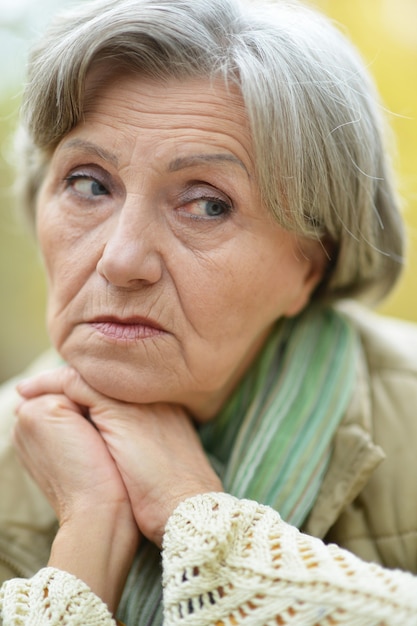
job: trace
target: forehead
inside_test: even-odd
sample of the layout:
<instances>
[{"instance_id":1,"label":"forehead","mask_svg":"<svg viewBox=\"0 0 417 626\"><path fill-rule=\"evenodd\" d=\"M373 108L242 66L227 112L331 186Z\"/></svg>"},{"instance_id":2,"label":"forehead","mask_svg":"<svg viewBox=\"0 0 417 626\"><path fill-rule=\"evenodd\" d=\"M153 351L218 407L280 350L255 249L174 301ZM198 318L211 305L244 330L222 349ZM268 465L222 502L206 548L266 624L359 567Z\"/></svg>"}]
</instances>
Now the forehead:
<instances>
[{"instance_id":1,"label":"forehead","mask_svg":"<svg viewBox=\"0 0 417 626\"><path fill-rule=\"evenodd\" d=\"M74 131L85 133L93 129L95 125L103 126L116 135L120 133L125 135L124 141L138 139L172 137L178 147L184 142L200 140L208 144L224 148L234 154L236 150L246 169L252 169L252 147L250 130L242 96L237 86L232 84L226 85L223 79L194 78L185 80L169 79L163 81L151 79L131 74L125 74L103 78L96 71L87 79L82 121Z\"/></svg>"},{"instance_id":2,"label":"forehead","mask_svg":"<svg viewBox=\"0 0 417 626\"><path fill-rule=\"evenodd\" d=\"M83 106L84 113L88 114L96 105L98 101L113 92L130 93L138 98L138 103L145 112L153 112L155 103L163 104L160 100L161 96L174 100L178 100L178 105L182 104L181 110L188 111L194 108L200 108L205 105L211 105L230 110L231 105L234 110L234 114L242 118L241 122L246 120L245 108L240 89L234 81L227 81L222 76L204 77L193 77L177 78L173 77L159 78L153 78L136 72L124 70L106 70L98 66L89 72L86 79ZM229 118L235 118L232 113ZM171 113L176 113L171 108Z\"/></svg>"}]
</instances>

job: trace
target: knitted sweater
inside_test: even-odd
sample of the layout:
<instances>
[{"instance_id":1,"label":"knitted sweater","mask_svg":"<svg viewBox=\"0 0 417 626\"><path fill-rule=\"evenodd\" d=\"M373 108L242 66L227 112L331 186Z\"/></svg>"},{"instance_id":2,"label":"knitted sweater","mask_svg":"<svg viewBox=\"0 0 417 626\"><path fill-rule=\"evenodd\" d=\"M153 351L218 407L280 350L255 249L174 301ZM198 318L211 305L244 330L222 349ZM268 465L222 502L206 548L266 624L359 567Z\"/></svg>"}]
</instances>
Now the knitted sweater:
<instances>
[{"instance_id":1,"label":"knitted sweater","mask_svg":"<svg viewBox=\"0 0 417 626\"><path fill-rule=\"evenodd\" d=\"M417 626L417 578L408 573L384 569L378 565L364 562L334 545L327 546L320 540L301 533L295 528L284 522L273 509L248 500L240 500L227 494L215 493L190 498L179 505L168 521L164 538L163 561L164 607L164 626L239 626L287 626L330 626L344 623L353 626ZM2 626L115 626L116 622L100 599L95 596L84 583L71 575L53 568L44 568L31 579L13 579L4 583L0 591L0 613Z\"/></svg>"}]
</instances>

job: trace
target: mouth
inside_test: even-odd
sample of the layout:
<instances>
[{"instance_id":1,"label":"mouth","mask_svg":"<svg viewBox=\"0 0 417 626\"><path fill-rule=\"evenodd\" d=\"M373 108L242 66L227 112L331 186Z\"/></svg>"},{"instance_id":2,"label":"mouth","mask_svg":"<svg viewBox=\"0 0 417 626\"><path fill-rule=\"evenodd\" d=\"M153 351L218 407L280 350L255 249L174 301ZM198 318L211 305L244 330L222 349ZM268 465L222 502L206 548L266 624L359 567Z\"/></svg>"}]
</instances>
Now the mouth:
<instances>
[{"instance_id":1,"label":"mouth","mask_svg":"<svg viewBox=\"0 0 417 626\"><path fill-rule=\"evenodd\" d=\"M150 338L154 338L159 335L166 333L162 326L152 319L136 316L125 318L120 318L116 316L104 316L93 319L89 323L90 327L94 329L104 337L117 341L123 341L125 342L136 341Z\"/></svg>"}]
</instances>

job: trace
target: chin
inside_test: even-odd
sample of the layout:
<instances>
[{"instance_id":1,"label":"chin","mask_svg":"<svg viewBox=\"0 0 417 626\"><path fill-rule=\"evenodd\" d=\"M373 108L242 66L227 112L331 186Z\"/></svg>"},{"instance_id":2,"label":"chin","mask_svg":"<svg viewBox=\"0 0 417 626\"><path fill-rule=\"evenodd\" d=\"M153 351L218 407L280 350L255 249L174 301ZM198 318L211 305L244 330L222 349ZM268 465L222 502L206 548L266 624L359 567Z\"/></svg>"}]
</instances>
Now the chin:
<instances>
[{"instance_id":1,"label":"chin","mask_svg":"<svg viewBox=\"0 0 417 626\"><path fill-rule=\"evenodd\" d=\"M75 355L67 355L63 354L64 360L77 371L89 386L99 393L112 399L127 402L137 403L141 401L139 397L142 391L139 387L137 377L134 381L129 373L127 366L119 365L113 361L103 358L94 358L85 354Z\"/></svg>"},{"instance_id":2,"label":"chin","mask_svg":"<svg viewBox=\"0 0 417 626\"><path fill-rule=\"evenodd\" d=\"M129 382L129 377L123 376L118 376L114 370L109 372L101 371L99 367L94 370L85 372L80 369L80 374L90 386L103 395L115 400L131 403L144 403L157 402L154 390L141 388L137 381L133 381Z\"/></svg>"}]
</instances>

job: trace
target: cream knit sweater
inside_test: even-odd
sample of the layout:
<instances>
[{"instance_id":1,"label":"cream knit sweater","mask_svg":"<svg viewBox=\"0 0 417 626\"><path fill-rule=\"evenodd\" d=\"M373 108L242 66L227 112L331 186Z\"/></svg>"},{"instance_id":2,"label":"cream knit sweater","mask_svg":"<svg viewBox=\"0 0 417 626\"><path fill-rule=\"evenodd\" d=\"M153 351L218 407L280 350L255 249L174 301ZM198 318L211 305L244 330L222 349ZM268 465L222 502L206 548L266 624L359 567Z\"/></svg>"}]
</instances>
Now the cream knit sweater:
<instances>
[{"instance_id":1,"label":"cream knit sweater","mask_svg":"<svg viewBox=\"0 0 417 626\"><path fill-rule=\"evenodd\" d=\"M271 508L246 500L239 500L227 494L215 493L190 498L177 507L167 524L163 550L165 626L331 626L342 624L353 626L417 626L417 578L408 573L383 569L378 565L366 563L336 546L327 546L319 540L303 534L281 520L280 516ZM95 596L83 582L64 572L53 568L44 568L29 580L15 579L5 582L0 591L1 626L115 626L116 622L100 599Z\"/></svg>"}]
</instances>

